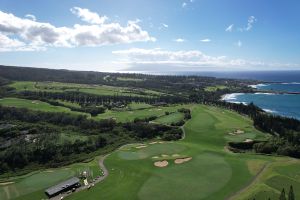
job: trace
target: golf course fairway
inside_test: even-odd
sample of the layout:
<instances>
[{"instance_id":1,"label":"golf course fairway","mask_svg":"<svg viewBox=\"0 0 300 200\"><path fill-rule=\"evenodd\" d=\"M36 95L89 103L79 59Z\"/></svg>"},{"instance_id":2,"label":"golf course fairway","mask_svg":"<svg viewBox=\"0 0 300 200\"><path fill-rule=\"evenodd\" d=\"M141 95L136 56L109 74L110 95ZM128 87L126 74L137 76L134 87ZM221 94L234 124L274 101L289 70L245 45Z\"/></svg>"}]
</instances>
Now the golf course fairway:
<instances>
[{"instance_id":1,"label":"golf course fairway","mask_svg":"<svg viewBox=\"0 0 300 200\"><path fill-rule=\"evenodd\" d=\"M123 146L106 156L104 163L109 173L105 179L88 190L74 193L64 198L70 200L86 200L103 199L107 200L136 199L148 200L153 199L171 200L176 199L235 200L254 199L258 200L277 199L283 187L287 192L289 188L293 184L296 198L300 198L300 174L299 170L300 164L299 160L287 157L270 156L251 153L236 154L229 151L226 147L229 141L244 141L248 139L257 140L262 140L270 137L267 133L263 133L254 128L250 119L231 111L211 106L199 105L183 105L192 110L192 118L183 125L184 137L178 141L166 141L154 140L136 144L130 144ZM98 157L95 160L89 163L75 164L61 168L51 169L51 177L48 171L27 175L8 185L0 184L0 197L6 199L21 199L36 200L46 198L43 190L75 174L81 166L90 166L95 172L99 173ZM29 185L33 189L28 191Z\"/></svg>"},{"instance_id":2,"label":"golf course fairway","mask_svg":"<svg viewBox=\"0 0 300 200\"><path fill-rule=\"evenodd\" d=\"M267 180L259 179L258 175L263 170L269 173L266 166L274 164L279 166L289 160L294 160L293 165L300 166L298 161L288 158L267 156L251 154L235 154L230 152L224 148L229 140L240 141L244 141L245 137L253 139L263 139L269 135L260 132L253 127L251 120L230 111L214 107L202 106L190 106L192 110L192 118L184 125L185 135L185 139L174 142L150 142L142 144L128 145L119 149L106 158L105 163L109 171L109 175L107 179L88 190L69 196L67 199L77 200L82 199L140 199L205 199L209 200L224 199L245 199L252 198L259 195L257 199L264 199L268 196L275 197L279 196L282 187L287 187L279 180L269 187ZM260 182L258 184L265 186L268 190L261 194L262 191L257 190L256 186L251 183L256 181ZM190 160L181 164L175 164L176 158L187 158L188 156ZM227 133L242 129L243 134L232 136ZM157 167L153 164L157 161L162 161L166 166ZM250 192L246 191L242 194L235 194L244 188L249 188ZM294 180L295 187L300 186L299 180ZM279 175L272 177L277 180ZM284 167L282 171L285 172Z\"/></svg>"}]
</instances>

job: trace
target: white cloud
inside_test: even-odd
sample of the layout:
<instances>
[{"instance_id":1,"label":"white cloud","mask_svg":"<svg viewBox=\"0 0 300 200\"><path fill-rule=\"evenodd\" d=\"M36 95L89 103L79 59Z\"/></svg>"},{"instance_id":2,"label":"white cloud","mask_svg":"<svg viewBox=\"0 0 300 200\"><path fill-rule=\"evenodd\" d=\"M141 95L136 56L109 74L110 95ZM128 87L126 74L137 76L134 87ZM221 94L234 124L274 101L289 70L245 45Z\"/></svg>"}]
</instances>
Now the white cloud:
<instances>
[{"instance_id":1,"label":"white cloud","mask_svg":"<svg viewBox=\"0 0 300 200\"><path fill-rule=\"evenodd\" d=\"M146 41L155 41L156 39L152 37L138 25L139 20L129 21L124 27L118 23L104 23L106 20L97 20L97 17L93 19L86 16L81 18L86 21L98 24L92 24L82 25L76 24L71 27L57 27L49 23L35 21L31 19L17 17L11 14L0 11L0 33L3 41L8 41L7 38L13 41L20 41L24 47L23 49L29 48L34 49L43 49L50 46L57 47L95 46L110 45L116 44Z\"/></svg>"},{"instance_id":2,"label":"white cloud","mask_svg":"<svg viewBox=\"0 0 300 200\"><path fill-rule=\"evenodd\" d=\"M34 15L30 14L26 14L25 17L30 19L34 21L36 21L36 17Z\"/></svg>"},{"instance_id":3,"label":"white cloud","mask_svg":"<svg viewBox=\"0 0 300 200\"><path fill-rule=\"evenodd\" d=\"M242 48L242 42L239 40L236 44L236 46L240 48L241 46Z\"/></svg>"},{"instance_id":4,"label":"white cloud","mask_svg":"<svg viewBox=\"0 0 300 200\"><path fill-rule=\"evenodd\" d=\"M211 42L211 39L207 38L205 39L199 40L202 42L207 42L205 43Z\"/></svg>"},{"instance_id":5,"label":"white cloud","mask_svg":"<svg viewBox=\"0 0 300 200\"><path fill-rule=\"evenodd\" d=\"M151 49L146 49L132 48L132 49L113 51L112 53L117 56L120 60L114 64L123 64L131 66L137 66L144 67L142 66L165 67L184 67L188 68L191 67L200 69L204 68L213 69L219 68L226 69L249 69L273 67L280 67L284 66L289 67L295 67L300 65L285 63L287 64L279 63L268 63L260 61L252 61L241 59L230 59L225 56L210 56L205 54L200 51L196 50L186 51L172 51L164 50L159 48Z\"/></svg>"},{"instance_id":6,"label":"white cloud","mask_svg":"<svg viewBox=\"0 0 300 200\"><path fill-rule=\"evenodd\" d=\"M142 49L134 48L132 49L116 51L111 52L116 55L125 57L125 62L129 63L142 64L160 64L183 65L188 65L186 66L193 65L212 64L217 65L220 61L225 59L225 56L215 57L208 56L199 51L194 50L192 51L171 51L163 50L158 48L154 49Z\"/></svg>"},{"instance_id":7,"label":"white cloud","mask_svg":"<svg viewBox=\"0 0 300 200\"><path fill-rule=\"evenodd\" d=\"M164 28L168 28L170 26L166 25L168 24L162 23L162 25Z\"/></svg>"},{"instance_id":8,"label":"white cloud","mask_svg":"<svg viewBox=\"0 0 300 200\"><path fill-rule=\"evenodd\" d=\"M159 27L157 28L160 30L164 29L168 29L169 25L164 23L161 23Z\"/></svg>"},{"instance_id":9,"label":"white cloud","mask_svg":"<svg viewBox=\"0 0 300 200\"><path fill-rule=\"evenodd\" d=\"M182 38L178 38L173 40L176 42L181 43L186 41L186 40Z\"/></svg>"},{"instance_id":10,"label":"white cloud","mask_svg":"<svg viewBox=\"0 0 300 200\"><path fill-rule=\"evenodd\" d=\"M195 2L195 0L186 0L186 1L182 3L182 8L186 8L189 4L191 4Z\"/></svg>"},{"instance_id":11,"label":"white cloud","mask_svg":"<svg viewBox=\"0 0 300 200\"><path fill-rule=\"evenodd\" d=\"M74 7L70 9L71 12L82 20L91 24L103 24L108 18L105 16L99 16L97 13L93 12L92 12L88 9L78 7Z\"/></svg>"},{"instance_id":12,"label":"white cloud","mask_svg":"<svg viewBox=\"0 0 300 200\"><path fill-rule=\"evenodd\" d=\"M232 32L234 25L235 24L232 24L228 26L225 30L227 32Z\"/></svg>"},{"instance_id":13,"label":"white cloud","mask_svg":"<svg viewBox=\"0 0 300 200\"><path fill-rule=\"evenodd\" d=\"M12 39L3 34L0 33L0 52L20 51L35 51L46 50L42 47L40 47L33 45L27 45L23 42L17 39Z\"/></svg>"},{"instance_id":14,"label":"white cloud","mask_svg":"<svg viewBox=\"0 0 300 200\"><path fill-rule=\"evenodd\" d=\"M250 16L248 19L248 21L247 26L243 28L239 28L238 30L242 32L245 31L249 31L253 28L253 24L258 20L253 16Z\"/></svg>"},{"instance_id":15,"label":"white cloud","mask_svg":"<svg viewBox=\"0 0 300 200\"><path fill-rule=\"evenodd\" d=\"M246 31L250 31L252 29L253 25L257 20L254 16L250 16L248 19L248 23L246 29Z\"/></svg>"}]
</instances>

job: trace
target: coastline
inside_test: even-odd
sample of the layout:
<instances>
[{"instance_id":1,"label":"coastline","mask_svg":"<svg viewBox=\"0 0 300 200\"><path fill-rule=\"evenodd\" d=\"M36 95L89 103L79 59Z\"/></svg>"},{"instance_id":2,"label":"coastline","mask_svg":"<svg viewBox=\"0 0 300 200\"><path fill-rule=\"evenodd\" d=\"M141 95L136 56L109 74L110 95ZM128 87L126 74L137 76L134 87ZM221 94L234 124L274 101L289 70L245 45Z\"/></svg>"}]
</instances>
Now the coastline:
<instances>
[{"instance_id":1,"label":"coastline","mask_svg":"<svg viewBox=\"0 0 300 200\"><path fill-rule=\"evenodd\" d=\"M225 94L221 96L220 100L223 101L239 104L242 103L246 105L252 102L268 113L285 117L294 118L300 120L300 109L299 104L296 103L300 101L300 82L291 82L289 83L285 82L277 83L267 83L260 83L256 85L249 85L249 87L253 88L253 92L249 93L235 93Z\"/></svg>"}]
</instances>

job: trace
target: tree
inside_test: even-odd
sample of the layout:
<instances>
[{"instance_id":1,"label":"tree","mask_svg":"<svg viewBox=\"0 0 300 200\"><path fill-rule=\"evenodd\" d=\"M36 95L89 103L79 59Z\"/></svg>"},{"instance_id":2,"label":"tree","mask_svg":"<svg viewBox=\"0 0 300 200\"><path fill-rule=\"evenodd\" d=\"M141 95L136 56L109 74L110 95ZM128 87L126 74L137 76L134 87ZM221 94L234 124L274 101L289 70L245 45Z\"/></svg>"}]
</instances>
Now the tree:
<instances>
[{"instance_id":1,"label":"tree","mask_svg":"<svg viewBox=\"0 0 300 200\"><path fill-rule=\"evenodd\" d=\"M281 194L279 200L286 200L285 192L284 187L281 192Z\"/></svg>"},{"instance_id":2,"label":"tree","mask_svg":"<svg viewBox=\"0 0 300 200\"><path fill-rule=\"evenodd\" d=\"M295 200L295 195L294 194L293 187L291 184L288 197L288 200Z\"/></svg>"}]
</instances>

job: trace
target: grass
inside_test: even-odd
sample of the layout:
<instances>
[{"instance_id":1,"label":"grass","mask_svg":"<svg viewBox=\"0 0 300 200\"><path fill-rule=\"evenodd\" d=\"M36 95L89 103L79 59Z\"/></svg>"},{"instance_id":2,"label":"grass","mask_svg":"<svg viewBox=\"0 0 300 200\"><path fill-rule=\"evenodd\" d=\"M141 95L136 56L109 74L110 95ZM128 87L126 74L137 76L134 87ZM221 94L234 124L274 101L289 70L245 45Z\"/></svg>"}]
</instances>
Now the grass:
<instances>
[{"instance_id":1,"label":"grass","mask_svg":"<svg viewBox=\"0 0 300 200\"><path fill-rule=\"evenodd\" d=\"M132 121L136 118L142 119L153 116L158 116L156 117L164 116L165 114L165 112L173 112L177 111L179 108L186 107L183 105L174 105L176 106L158 107L152 107L143 109L129 110L117 111L113 111L111 110L99 115L94 118L97 119L107 119L111 118L116 119L117 122L127 122ZM133 104L134 107L137 108L137 104ZM144 106L146 105L142 105L140 106Z\"/></svg>"},{"instance_id":2,"label":"grass","mask_svg":"<svg viewBox=\"0 0 300 200\"><path fill-rule=\"evenodd\" d=\"M77 108L81 108L81 106L77 103L69 102L69 101L55 100L55 101L65 105L66 106Z\"/></svg>"},{"instance_id":3,"label":"grass","mask_svg":"<svg viewBox=\"0 0 300 200\"><path fill-rule=\"evenodd\" d=\"M284 187L286 194L288 194L289 188L292 184L294 191L295 195L295 199L300 199L300 171L299 173L300 164L298 160L290 158L276 158L274 162L270 166L260 179L258 184L252 185L247 192L240 196L241 197L236 199L240 200L245 199L252 199L254 198L258 200L262 200L270 198L273 199L279 199L280 193Z\"/></svg>"},{"instance_id":4,"label":"grass","mask_svg":"<svg viewBox=\"0 0 300 200\"><path fill-rule=\"evenodd\" d=\"M20 81L10 84L10 86L14 88L18 91L26 91L24 90L33 91L38 91L57 92L76 91L85 93L89 94L100 95L115 96L113 95L134 96L154 96L163 94L159 92L146 89L137 89L122 87L118 87L103 85L98 85L80 84L72 83L50 82L35 82Z\"/></svg>"},{"instance_id":5,"label":"grass","mask_svg":"<svg viewBox=\"0 0 300 200\"><path fill-rule=\"evenodd\" d=\"M253 127L250 119L241 116L233 112L214 107L199 105L182 105L184 106L166 107L158 109L154 108L147 108L140 110L134 110L135 116L143 116L151 110L157 114L162 114L167 110L175 111L180 107L191 108L193 117L184 126L186 136L184 140L169 142L145 142L141 144L134 144L125 146L111 153L105 160L105 165L109 171L109 175L106 179L89 190L73 194L65 199L71 200L116 199L129 199L203 199L208 200L225 199L246 186L250 185L246 192L237 195L235 199L249 199L264 200L270 197L277 200L282 186L288 191L289 184L293 184L296 195L300 188L300 161L284 157L277 157L249 154L236 154L223 150L228 141L245 140L243 134L247 137L264 139L269 136L258 131ZM41 199L43 195L43 189L34 186L39 183L39 177L32 177L31 188L36 188L35 191L31 191L24 196L18 197L22 199ZM128 121L128 111L112 113L120 121ZM154 167L153 163L158 160L167 160L170 164L163 168ZM190 161L183 164L174 164L174 158L193 157ZM228 137L228 133L238 129L244 131L242 134ZM267 163L268 166L262 174L255 179L255 184L250 184L255 177ZM86 166L86 164L76 164L67 168L76 174L76 166L81 165ZM96 159L92 165L95 173L99 172ZM4 191L3 186L0 186L0 194L3 198ZM19 191L26 191L26 187L22 184ZM58 174L61 169L56 169ZM47 186L43 183L43 187Z\"/></svg>"},{"instance_id":6,"label":"grass","mask_svg":"<svg viewBox=\"0 0 300 200\"><path fill-rule=\"evenodd\" d=\"M55 106L48 104L48 103L36 100L31 100L16 98L2 98L4 99L0 99L0 105L9 107L24 108L25 108L36 111L51 112L61 112L74 114L87 115L86 113L72 111L68 108L59 106Z\"/></svg>"},{"instance_id":7,"label":"grass","mask_svg":"<svg viewBox=\"0 0 300 200\"><path fill-rule=\"evenodd\" d=\"M173 123L176 123L184 119L184 114L179 112L175 112L168 115L165 115L160 117L155 120L154 121L158 123L169 125Z\"/></svg>"},{"instance_id":8,"label":"grass","mask_svg":"<svg viewBox=\"0 0 300 200\"><path fill-rule=\"evenodd\" d=\"M148 108L152 108L153 106L149 104L143 103L131 103L127 106L129 110L139 110Z\"/></svg>"},{"instance_id":9,"label":"grass","mask_svg":"<svg viewBox=\"0 0 300 200\"><path fill-rule=\"evenodd\" d=\"M141 79L135 78L121 77L117 77L117 80L120 81L126 81L141 82L145 80Z\"/></svg>"},{"instance_id":10,"label":"grass","mask_svg":"<svg viewBox=\"0 0 300 200\"><path fill-rule=\"evenodd\" d=\"M228 130L237 128L249 131L253 134L263 137L264 135L251 126L251 121L232 112L212 107L188 105L193 108L192 115L192 119L185 124L186 138L183 140L171 143L153 144L146 143L144 148L138 149L133 146L125 147L111 154L105 161L105 165L109 168L110 174L105 181L97 185L91 190L77 193L67 198L72 200L83 199L93 199L97 198L108 199L122 199L124 194L129 199L224 199L235 191L240 189L249 182L254 175L249 170L247 161L255 159L262 160L268 160L269 158L262 156L250 155L246 155L242 157L237 154L228 153L224 151L224 147L229 140L226 136ZM189 156L193 159L185 164L178 165L173 163L174 158L171 157L175 154L184 157ZM169 161L169 165L164 168L158 168L153 165L153 161L165 159ZM251 166L252 170L257 170L257 166Z\"/></svg>"},{"instance_id":11,"label":"grass","mask_svg":"<svg viewBox=\"0 0 300 200\"><path fill-rule=\"evenodd\" d=\"M204 89L206 91L213 92L217 90L220 90L228 88L227 86L221 85L218 85L214 86L209 86Z\"/></svg>"},{"instance_id":12,"label":"grass","mask_svg":"<svg viewBox=\"0 0 300 200\"><path fill-rule=\"evenodd\" d=\"M93 177L100 176L102 171L99 170L98 157L93 160L87 163L79 163L71 165L67 167L55 169L51 169L40 171L23 176L13 180L11 180L12 184L0 186L0 199L3 200L13 199L28 200L45 199L48 197L44 194L44 190L67 179L77 175L81 172L86 170L90 171Z\"/></svg>"}]
</instances>

